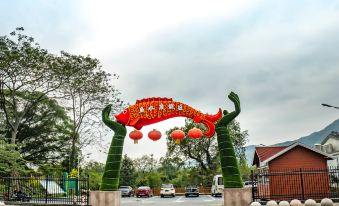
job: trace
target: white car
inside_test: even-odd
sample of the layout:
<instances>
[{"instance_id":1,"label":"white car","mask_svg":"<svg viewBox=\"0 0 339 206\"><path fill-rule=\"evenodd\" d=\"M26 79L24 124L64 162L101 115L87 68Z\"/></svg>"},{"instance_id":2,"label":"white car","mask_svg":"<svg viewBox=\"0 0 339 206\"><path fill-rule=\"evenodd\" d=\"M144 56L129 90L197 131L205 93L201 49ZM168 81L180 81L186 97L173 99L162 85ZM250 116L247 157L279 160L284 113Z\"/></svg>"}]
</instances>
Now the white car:
<instances>
[{"instance_id":1,"label":"white car","mask_svg":"<svg viewBox=\"0 0 339 206\"><path fill-rule=\"evenodd\" d=\"M162 184L160 192L161 199L162 198L165 196L168 196L175 197L175 189L173 185L174 184Z\"/></svg>"}]
</instances>

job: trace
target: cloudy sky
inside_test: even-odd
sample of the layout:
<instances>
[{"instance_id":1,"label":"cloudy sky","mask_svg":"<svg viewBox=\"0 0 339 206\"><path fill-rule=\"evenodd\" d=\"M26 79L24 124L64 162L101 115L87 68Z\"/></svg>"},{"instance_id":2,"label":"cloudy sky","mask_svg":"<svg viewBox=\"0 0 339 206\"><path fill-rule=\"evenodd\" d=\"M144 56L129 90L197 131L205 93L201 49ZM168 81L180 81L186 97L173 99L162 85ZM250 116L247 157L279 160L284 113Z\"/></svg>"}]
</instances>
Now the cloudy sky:
<instances>
[{"instance_id":1,"label":"cloudy sky","mask_svg":"<svg viewBox=\"0 0 339 206\"><path fill-rule=\"evenodd\" d=\"M204 112L215 113L219 107L233 111L233 105L227 98L228 92L233 91L240 95L242 111L238 119L243 130L248 130L250 135L248 144L272 144L287 140L292 140L319 130L339 118L339 110L322 107L321 102L339 106L339 1L289 0L222 0L209 1L205 0L117 0L97 1L81 0L76 1L64 0L8 0L0 2L0 35L6 35L19 26L23 26L27 34L34 37L41 46L54 53L64 50L75 54L90 55L99 59L106 71L119 74L120 78L113 83L121 90L124 101L132 103L137 99L156 96L169 97L190 105ZM135 146L130 139L126 139L124 152L133 157L154 153L156 157L164 156L166 149L165 138L155 143L145 138ZM164 133L170 127L183 125L183 118L178 118L142 128L145 137L153 127ZM101 161L105 161L105 154L94 152L93 158ZM111 141L111 135L106 140Z\"/></svg>"}]
</instances>

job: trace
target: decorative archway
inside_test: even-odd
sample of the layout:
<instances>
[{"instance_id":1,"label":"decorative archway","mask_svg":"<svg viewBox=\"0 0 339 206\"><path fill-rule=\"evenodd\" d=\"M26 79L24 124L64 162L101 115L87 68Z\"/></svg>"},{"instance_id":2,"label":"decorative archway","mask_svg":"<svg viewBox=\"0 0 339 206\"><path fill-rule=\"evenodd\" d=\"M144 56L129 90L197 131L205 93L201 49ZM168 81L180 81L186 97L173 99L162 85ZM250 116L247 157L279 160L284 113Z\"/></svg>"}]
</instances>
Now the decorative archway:
<instances>
[{"instance_id":1,"label":"decorative archway","mask_svg":"<svg viewBox=\"0 0 339 206\"><path fill-rule=\"evenodd\" d=\"M118 121L112 121L109 117L111 109L111 105L106 106L102 113L103 122L115 132L110 146L100 189L104 191L114 191L118 190L122 155L124 139L127 133L126 126L131 126L137 129L141 129L143 126L166 120L167 119L180 116L193 119L195 122L204 124L208 130L203 134L207 137L212 137L216 131L220 157L220 161L222 170L224 184L224 188L242 188L243 186L238 164L235 154L233 144L227 126L240 112L240 101L238 95L232 92L227 96L235 104L235 111L229 113L225 110L221 114L221 109L214 115L204 114L197 110L187 105L180 102L176 102L168 98L149 98L141 100L137 100L136 104L128 107L121 113L115 116Z\"/></svg>"}]
</instances>

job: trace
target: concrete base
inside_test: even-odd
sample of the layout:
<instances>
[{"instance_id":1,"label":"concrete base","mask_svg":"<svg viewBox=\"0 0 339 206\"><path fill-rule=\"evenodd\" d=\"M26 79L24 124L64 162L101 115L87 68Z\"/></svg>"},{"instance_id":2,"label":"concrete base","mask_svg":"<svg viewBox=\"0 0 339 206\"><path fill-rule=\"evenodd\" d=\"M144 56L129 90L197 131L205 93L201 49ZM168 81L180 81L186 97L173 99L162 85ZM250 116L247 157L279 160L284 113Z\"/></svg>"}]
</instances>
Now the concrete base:
<instances>
[{"instance_id":1,"label":"concrete base","mask_svg":"<svg viewBox=\"0 0 339 206\"><path fill-rule=\"evenodd\" d=\"M121 191L91 191L90 194L90 203L88 203L92 206L121 206Z\"/></svg>"},{"instance_id":2,"label":"concrete base","mask_svg":"<svg viewBox=\"0 0 339 206\"><path fill-rule=\"evenodd\" d=\"M251 204L252 200L252 192L251 188L225 188L224 191L224 206L248 206Z\"/></svg>"}]
</instances>

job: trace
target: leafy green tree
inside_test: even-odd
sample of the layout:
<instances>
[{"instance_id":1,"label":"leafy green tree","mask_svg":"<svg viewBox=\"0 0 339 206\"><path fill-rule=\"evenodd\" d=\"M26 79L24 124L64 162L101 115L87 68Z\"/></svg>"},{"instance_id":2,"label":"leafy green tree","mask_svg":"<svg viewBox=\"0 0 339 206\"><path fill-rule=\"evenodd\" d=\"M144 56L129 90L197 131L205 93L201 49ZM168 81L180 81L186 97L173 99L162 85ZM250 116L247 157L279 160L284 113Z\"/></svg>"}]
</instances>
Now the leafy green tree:
<instances>
[{"instance_id":1,"label":"leafy green tree","mask_svg":"<svg viewBox=\"0 0 339 206\"><path fill-rule=\"evenodd\" d=\"M38 169L36 173L37 174L43 176L57 177L61 177L62 176L64 171L64 167L59 163L61 162L50 162L48 163L39 165Z\"/></svg>"},{"instance_id":2,"label":"leafy green tree","mask_svg":"<svg viewBox=\"0 0 339 206\"><path fill-rule=\"evenodd\" d=\"M204 130L203 125L195 123L193 120L187 119L184 126L179 128L179 127L172 128L166 132L167 138L167 157L178 157L186 161L186 165L190 168L189 172L191 177L195 177L189 180L193 184L201 183L205 185L210 185L213 177L215 174L219 174L221 173L217 139L215 137L209 138L203 137L199 139L191 139L187 137L184 138L179 145L175 144L175 143L170 136L171 132L177 129L184 131L186 135L189 130L195 127ZM246 159L244 147L248 139L248 131L241 131L240 124L234 120L228 126L230 132L230 136L235 147L236 155L244 169L246 165ZM187 162L191 164L187 165Z\"/></svg>"},{"instance_id":3,"label":"leafy green tree","mask_svg":"<svg viewBox=\"0 0 339 206\"><path fill-rule=\"evenodd\" d=\"M14 171L18 174L23 174L27 172L27 170L25 167L25 160L21 157L20 153L15 149L16 145L6 143L4 140L0 139L0 176L10 176L13 171Z\"/></svg>"},{"instance_id":4,"label":"leafy green tree","mask_svg":"<svg viewBox=\"0 0 339 206\"><path fill-rule=\"evenodd\" d=\"M70 121L63 107L62 107L54 100L44 96L42 96L42 99L39 104L34 104L29 111L25 112L20 125L19 124L16 140L17 148L21 155L27 162L36 166L41 165L45 165L49 163L53 165L58 165L61 159L59 158L65 156L67 152L69 142L68 137L71 131L70 126ZM17 98L23 101L34 98L33 96L40 96L42 95L38 92L31 94L28 92L16 92ZM11 130L5 122L3 122L6 126L0 128L0 132L8 143L11 142ZM14 111L9 108L7 108L7 116L13 116ZM0 116L4 117L4 113L0 111ZM5 95L9 95L9 92L5 91Z\"/></svg>"},{"instance_id":5,"label":"leafy green tree","mask_svg":"<svg viewBox=\"0 0 339 206\"><path fill-rule=\"evenodd\" d=\"M11 136L10 141L11 144L16 144L20 125L23 123L25 115L34 107L46 98L48 94L54 94L59 87L64 83L64 77L63 76L64 70L59 63L59 58L49 53L38 45L34 43L34 38L21 34L24 28L18 28L13 32L9 36L0 36L0 108L3 111L7 125L10 131ZM27 92L30 94L37 94L35 95L30 95L23 99L18 93L22 93L23 92ZM16 40L12 40L12 38L16 38Z\"/></svg>"},{"instance_id":6,"label":"leafy green tree","mask_svg":"<svg viewBox=\"0 0 339 206\"><path fill-rule=\"evenodd\" d=\"M99 190L103 173L104 173L104 169L105 165L102 163L94 161L91 161L87 163L82 170L81 176L89 176L89 182L90 190Z\"/></svg>"},{"instance_id":7,"label":"leafy green tree","mask_svg":"<svg viewBox=\"0 0 339 206\"><path fill-rule=\"evenodd\" d=\"M162 174L157 172L152 172L147 175L148 182L148 186L150 186L152 188L160 187L162 183Z\"/></svg>"},{"instance_id":8,"label":"leafy green tree","mask_svg":"<svg viewBox=\"0 0 339 206\"><path fill-rule=\"evenodd\" d=\"M159 161L160 162L160 166L158 170L158 171L163 173L164 175L163 181L168 182L173 179L176 178L176 173L184 167L185 163L180 157L170 157L164 156L166 157L161 157Z\"/></svg>"},{"instance_id":9,"label":"leafy green tree","mask_svg":"<svg viewBox=\"0 0 339 206\"><path fill-rule=\"evenodd\" d=\"M205 172L215 171L217 166L218 162L216 161L218 157L217 154L217 143L215 138L209 138L203 137L199 139L193 139L186 137L179 143L181 144L176 144L170 136L171 132L177 129L182 130L186 135L189 130L195 127L202 130L205 128L201 124L197 124L192 120L186 119L184 127L178 128L179 127L172 128L166 132L167 138L167 156L172 157L179 157L185 160L190 160L196 162L201 169Z\"/></svg>"},{"instance_id":10,"label":"leafy green tree","mask_svg":"<svg viewBox=\"0 0 339 206\"><path fill-rule=\"evenodd\" d=\"M153 156L153 154L149 155L143 155L142 157L134 159L133 163L134 163L135 166L137 171L139 172L146 173L152 172L157 170L158 166L158 162Z\"/></svg>"},{"instance_id":11,"label":"leafy green tree","mask_svg":"<svg viewBox=\"0 0 339 206\"><path fill-rule=\"evenodd\" d=\"M72 122L72 132L70 136L71 141L70 154L71 165L74 169L77 165L78 152L84 147L90 144L92 145L102 142L103 133L101 131L102 124L100 112L106 104L111 104L111 110L116 113L124 103L119 97L119 91L113 87L112 83L112 75L102 70L99 60L88 56L74 55L66 52L61 52L61 63L67 71L65 74L67 77L61 87L62 93L63 94L62 103L67 109L70 115ZM118 78L115 73L113 77Z\"/></svg>"},{"instance_id":12,"label":"leafy green tree","mask_svg":"<svg viewBox=\"0 0 339 206\"><path fill-rule=\"evenodd\" d=\"M133 160L130 158L125 154L122 160L122 163L120 173L120 185L131 186L135 186L136 174L136 169L134 165Z\"/></svg>"}]
</instances>

